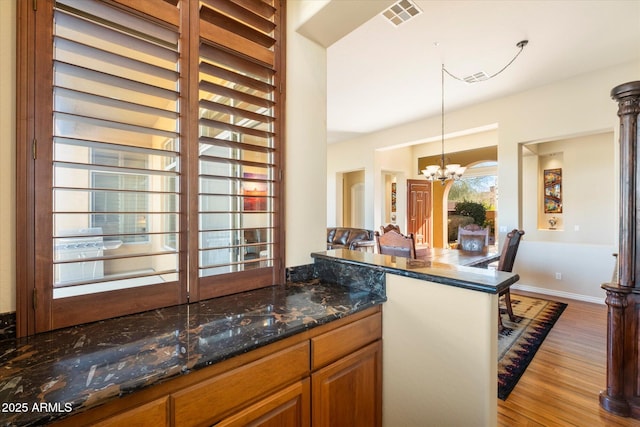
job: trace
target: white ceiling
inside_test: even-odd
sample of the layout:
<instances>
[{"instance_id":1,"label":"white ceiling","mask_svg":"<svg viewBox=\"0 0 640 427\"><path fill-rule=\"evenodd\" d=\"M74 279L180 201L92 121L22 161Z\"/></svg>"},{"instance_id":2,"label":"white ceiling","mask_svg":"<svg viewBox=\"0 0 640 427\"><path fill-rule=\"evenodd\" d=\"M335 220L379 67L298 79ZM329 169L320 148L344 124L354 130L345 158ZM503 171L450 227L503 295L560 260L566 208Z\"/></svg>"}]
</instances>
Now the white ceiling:
<instances>
[{"instance_id":1,"label":"white ceiling","mask_svg":"<svg viewBox=\"0 0 640 427\"><path fill-rule=\"evenodd\" d=\"M483 82L468 84L445 77L445 107L448 111L544 85L584 73L640 59L640 0L579 0L498 0L460 0L434 1L416 0L423 13L396 27L379 14L369 13L373 17L338 40L327 41L328 104L327 111L328 142L336 142L425 117L440 115L441 91L441 63L453 74L463 77L481 71L492 75L509 62L518 51L516 44L525 38L529 43L515 62L496 78ZM352 7L365 3L383 9L391 2L379 0L336 0ZM344 22L334 17L333 22ZM330 33L326 28L323 37Z\"/></svg>"}]
</instances>

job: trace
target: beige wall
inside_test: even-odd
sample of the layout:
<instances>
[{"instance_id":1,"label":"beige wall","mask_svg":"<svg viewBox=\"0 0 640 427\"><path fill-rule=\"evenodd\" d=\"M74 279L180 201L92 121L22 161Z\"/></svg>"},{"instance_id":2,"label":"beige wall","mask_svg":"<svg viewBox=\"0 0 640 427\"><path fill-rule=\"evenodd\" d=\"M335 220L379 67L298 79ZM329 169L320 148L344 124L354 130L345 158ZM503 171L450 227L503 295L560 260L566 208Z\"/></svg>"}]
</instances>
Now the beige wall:
<instances>
[{"instance_id":1,"label":"beige wall","mask_svg":"<svg viewBox=\"0 0 640 427\"><path fill-rule=\"evenodd\" d=\"M615 245L617 218L616 196L612 179L616 176L615 147L614 135L613 131L604 133L535 144L536 154L524 156L522 167L523 228L527 231L527 241L538 241L610 245ZM544 214L542 194L542 177L544 169L562 168L562 185L563 213ZM548 219L553 216L559 220L555 230L549 230Z\"/></svg>"},{"instance_id":2,"label":"beige wall","mask_svg":"<svg viewBox=\"0 0 640 427\"><path fill-rule=\"evenodd\" d=\"M326 250L326 161L326 51L323 47L301 35L296 30L300 24L309 17L308 12L316 9L318 1L289 1L287 17L287 81L286 104L286 159L285 163L286 199L285 223L286 241L286 267L312 263L310 253Z\"/></svg>"},{"instance_id":3,"label":"beige wall","mask_svg":"<svg viewBox=\"0 0 640 427\"><path fill-rule=\"evenodd\" d=\"M616 134L618 126L617 106L609 96L610 89L619 84L637 79L640 74L640 62L636 61L574 77L570 79L448 113L451 137L461 133L495 129L495 142L498 147L498 166L499 194L498 208L500 240L504 239L506 231L515 228L525 228L526 234L515 264L527 262L531 268L524 272L518 286L544 293L602 303L605 297L599 285L610 279L613 268L612 253L617 251L617 179L618 174ZM531 225L524 210L527 201L521 178L523 168L520 153L521 144L554 141L569 141L575 138L589 138L593 135L603 135L605 142L582 150L577 141L576 151L570 150L575 159L567 172L575 181L566 190L570 211L564 218L567 229L559 241L537 231L537 224ZM397 146L405 147L412 144L425 144L415 149L409 165L395 164L394 169L408 168L411 178L417 177L415 154L430 155L439 153L439 117L432 117L328 146L327 155L327 215L330 219L335 206L331 179L342 171L364 168L366 176L379 176L384 171L374 159L374 153ZM378 184L366 181L367 191L373 195L366 208L372 212L367 228L379 227L382 217L375 217L384 187L381 178ZM451 139L446 145L448 150L469 149L485 146L486 139L465 137ZM599 188L598 192L585 193L584 188ZM562 280L555 280L555 272L561 272ZM553 253L553 263L549 258Z\"/></svg>"},{"instance_id":4,"label":"beige wall","mask_svg":"<svg viewBox=\"0 0 640 427\"><path fill-rule=\"evenodd\" d=\"M0 206L0 314L15 310L15 184L15 58L15 30L16 2L3 0L0 3L0 60Z\"/></svg>"}]
</instances>

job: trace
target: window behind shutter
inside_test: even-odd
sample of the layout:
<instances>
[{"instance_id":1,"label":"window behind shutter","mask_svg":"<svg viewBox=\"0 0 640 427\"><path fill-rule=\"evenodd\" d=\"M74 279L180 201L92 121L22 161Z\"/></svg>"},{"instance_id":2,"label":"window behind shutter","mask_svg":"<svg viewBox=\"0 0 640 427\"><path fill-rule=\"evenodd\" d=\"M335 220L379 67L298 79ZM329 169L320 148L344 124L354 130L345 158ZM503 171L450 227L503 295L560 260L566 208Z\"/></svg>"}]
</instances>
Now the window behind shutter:
<instances>
[{"instance_id":1,"label":"window behind shutter","mask_svg":"<svg viewBox=\"0 0 640 427\"><path fill-rule=\"evenodd\" d=\"M283 48L284 4L273 0L50 0L38 2L38 9L19 1L18 26L18 148L17 253L19 335L23 335L275 284L284 282L283 207L281 174L284 65Z\"/></svg>"},{"instance_id":2,"label":"window behind shutter","mask_svg":"<svg viewBox=\"0 0 640 427\"><path fill-rule=\"evenodd\" d=\"M280 105L276 85L276 72L277 50L274 36L277 16L275 8L265 2L208 0L200 2L199 87L199 118L198 127L199 149L198 192L199 255L198 264L201 297L217 295L227 292L228 283L247 289L274 283L275 263L279 250L278 241L279 226L275 217L278 201L278 125L276 117Z\"/></svg>"},{"instance_id":3,"label":"window behind shutter","mask_svg":"<svg viewBox=\"0 0 640 427\"><path fill-rule=\"evenodd\" d=\"M147 292L171 294L159 301L148 300L148 305L136 303L136 310L179 301L177 287L179 267L179 211L181 161L180 150L180 106L178 30L93 0L57 0L54 11L53 44L53 143L52 151L53 323L57 326L64 325L76 310L82 319L88 295L107 292L105 298L121 299L123 305L128 297L126 293L113 291L147 287L162 286ZM167 8L176 8L168 3L159 3Z\"/></svg>"}]
</instances>

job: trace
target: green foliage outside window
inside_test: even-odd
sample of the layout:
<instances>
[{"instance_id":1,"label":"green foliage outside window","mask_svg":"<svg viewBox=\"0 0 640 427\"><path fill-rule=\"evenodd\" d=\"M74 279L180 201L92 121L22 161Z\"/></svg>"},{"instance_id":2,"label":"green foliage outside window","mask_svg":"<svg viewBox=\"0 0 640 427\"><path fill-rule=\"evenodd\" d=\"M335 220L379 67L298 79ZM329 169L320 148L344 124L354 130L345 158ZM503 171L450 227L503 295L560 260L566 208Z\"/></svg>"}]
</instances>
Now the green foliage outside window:
<instances>
[{"instance_id":1,"label":"green foliage outside window","mask_svg":"<svg viewBox=\"0 0 640 427\"><path fill-rule=\"evenodd\" d=\"M456 203L455 207L455 211L456 215L467 216L473 218L473 223L480 226L484 226L486 218L486 210L485 206L481 203L470 201L465 200L465 201Z\"/></svg>"}]
</instances>

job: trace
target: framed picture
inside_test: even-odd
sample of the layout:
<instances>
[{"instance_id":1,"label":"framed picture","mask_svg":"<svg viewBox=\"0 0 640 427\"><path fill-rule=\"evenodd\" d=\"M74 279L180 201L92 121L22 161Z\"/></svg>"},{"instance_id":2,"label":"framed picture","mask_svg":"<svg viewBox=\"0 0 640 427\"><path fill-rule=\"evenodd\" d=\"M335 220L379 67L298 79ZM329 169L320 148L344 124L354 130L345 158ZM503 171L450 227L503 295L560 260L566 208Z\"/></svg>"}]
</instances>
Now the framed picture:
<instances>
[{"instance_id":1,"label":"framed picture","mask_svg":"<svg viewBox=\"0 0 640 427\"><path fill-rule=\"evenodd\" d=\"M544 170L544 195L543 193L544 201L544 213L562 213L562 168L557 168L555 169L550 169Z\"/></svg>"},{"instance_id":2,"label":"framed picture","mask_svg":"<svg viewBox=\"0 0 640 427\"><path fill-rule=\"evenodd\" d=\"M242 186L243 202L243 211L267 211L267 185L265 182L253 181L245 181ZM244 178L257 179L266 179L266 176L261 174L244 173Z\"/></svg>"},{"instance_id":3,"label":"framed picture","mask_svg":"<svg viewBox=\"0 0 640 427\"><path fill-rule=\"evenodd\" d=\"M394 183L391 183L391 212L396 212L396 193L397 189L395 181Z\"/></svg>"}]
</instances>

